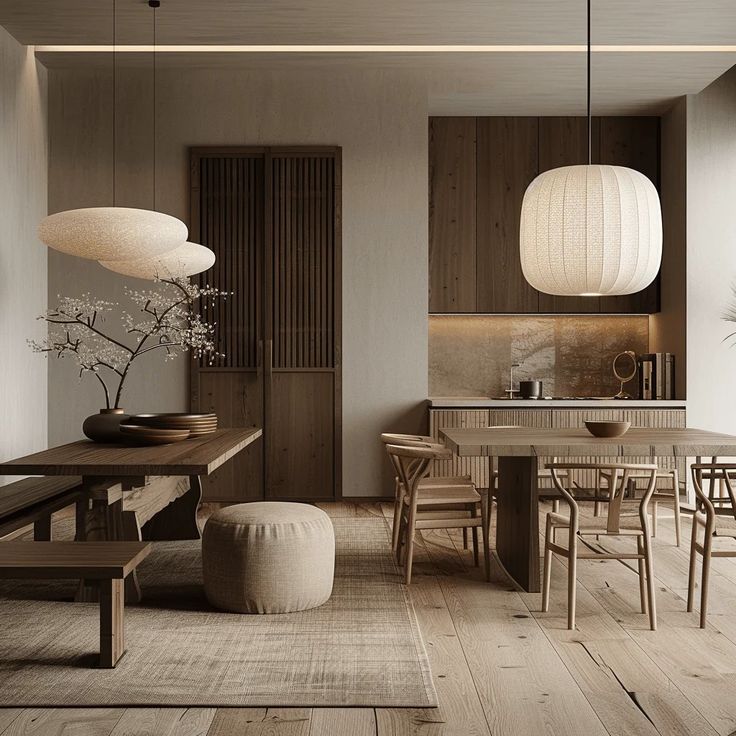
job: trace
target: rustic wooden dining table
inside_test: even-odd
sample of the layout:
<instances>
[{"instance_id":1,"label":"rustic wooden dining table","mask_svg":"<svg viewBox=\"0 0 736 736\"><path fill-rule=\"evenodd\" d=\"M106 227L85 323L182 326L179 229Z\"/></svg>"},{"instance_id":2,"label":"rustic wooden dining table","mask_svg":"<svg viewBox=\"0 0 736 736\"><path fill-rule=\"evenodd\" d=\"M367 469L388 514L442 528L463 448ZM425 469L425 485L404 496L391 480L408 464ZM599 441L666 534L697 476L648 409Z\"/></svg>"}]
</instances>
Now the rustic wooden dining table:
<instances>
[{"instance_id":1,"label":"rustic wooden dining table","mask_svg":"<svg viewBox=\"0 0 736 736\"><path fill-rule=\"evenodd\" d=\"M562 462L566 457L587 458L669 458L711 456L736 457L736 436L689 428L677 429L631 428L622 438L595 438L585 429L491 428L448 428L440 431L446 445L461 457L485 457L498 459L496 555L510 577L525 591L538 592L540 588L539 526L538 503L538 459L556 457Z\"/></svg>"},{"instance_id":2,"label":"rustic wooden dining table","mask_svg":"<svg viewBox=\"0 0 736 736\"><path fill-rule=\"evenodd\" d=\"M189 479L189 488L181 495L172 495L151 521L146 539L197 539L200 535L196 517L202 491L200 477L208 475L259 438L263 432L259 427L238 429L220 429L211 434L167 445L151 446L134 446L118 444L103 444L82 440L55 447L0 464L0 475L80 476L86 501L77 506L77 540L84 541L142 540L143 535L135 513L124 511L123 499L126 494L140 492L142 498L157 493L157 485L148 479L164 476L184 477ZM134 571L126 580L126 602L138 602L142 594ZM97 600L98 587L81 582L76 599L87 601Z\"/></svg>"}]
</instances>

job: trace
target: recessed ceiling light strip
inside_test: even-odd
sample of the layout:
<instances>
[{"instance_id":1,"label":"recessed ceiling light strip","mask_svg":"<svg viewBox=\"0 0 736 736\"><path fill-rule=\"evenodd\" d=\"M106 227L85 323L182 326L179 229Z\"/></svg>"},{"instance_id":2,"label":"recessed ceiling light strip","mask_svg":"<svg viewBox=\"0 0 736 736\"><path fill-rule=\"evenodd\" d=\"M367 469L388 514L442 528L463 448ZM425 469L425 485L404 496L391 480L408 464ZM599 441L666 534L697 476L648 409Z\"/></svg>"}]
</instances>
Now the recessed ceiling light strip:
<instances>
[{"instance_id":1,"label":"recessed ceiling light strip","mask_svg":"<svg viewBox=\"0 0 736 736\"><path fill-rule=\"evenodd\" d=\"M587 44L567 45L392 45L381 44L361 45L233 45L229 44L215 45L188 45L159 45L155 47L156 53L323 53L410 53L414 54L429 53L478 53L487 54L522 53L588 53ZM591 47L591 53L736 53L736 45L595 45ZM38 45L34 50L39 53L108 53L114 49L109 45ZM152 45L118 45L114 51L124 53L149 53L154 50Z\"/></svg>"}]
</instances>

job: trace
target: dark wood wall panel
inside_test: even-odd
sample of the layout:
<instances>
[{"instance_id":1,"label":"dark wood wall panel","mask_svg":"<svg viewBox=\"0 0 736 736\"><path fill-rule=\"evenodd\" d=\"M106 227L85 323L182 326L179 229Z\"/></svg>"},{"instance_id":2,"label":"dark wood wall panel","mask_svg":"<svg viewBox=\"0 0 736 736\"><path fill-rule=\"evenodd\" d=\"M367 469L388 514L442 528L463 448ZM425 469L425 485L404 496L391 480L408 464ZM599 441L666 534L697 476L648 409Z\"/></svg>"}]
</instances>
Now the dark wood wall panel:
<instances>
[{"instance_id":1,"label":"dark wood wall panel","mask_svg":"<svg viewBox=\"0 0 736 736\"><path fill-rule=\"evenodd\" d=\"M273 259L272 284L273 336L273 365L277 368L325 368L335 366L335 159L330 157L286 157L274 156L272 164L272 183L274 208L272 218Z\"/></svg>"},{"instance_id":2,"label":"dark wood wall panel","mask_svg":"<svg viewBox=\"0 0 736 736\"><path fill-rule=\"evenodd\" d=\"M476 292L475 288L476 256L476 117L439 117L430 119L429 130L429 312L476 312Z\"/></svg>"},{"instance_id":3,"label":"dark wood wall panel","mask_svg":"<svg viewBox=\"0 0 736 736\"><path fill-rule=\"evenodd\" d=\"M217 331L219 349L225 356L213 363L219 367L244 367L253 368L257 367L262 318L262 294L264 194L263 190L264 162L263 157L204 157L199 160L201 185L199 189L199 242L213 250L216 255L215 267L200 278L200 283L235 292L225 300L216 300L214 308L206 302L202 305L202 314L219 325Z\"/></svg>"},{"instance_id":4,"label":"dark wood wall panel","mask_svg":"<svg viewBox=\"0 0 736 736\"><path fill-rule=\"evenodd\" d=\"M477 202L476 206L477 236L476 242L477 252L476 300L478 312L537 312L539 303L539 293L524 279L518 248L507 248L505 243L518 243L521 205L525 191L537 174L539 121L537 117L486 117L477 119Z\"/></svg>"}]
</instances>

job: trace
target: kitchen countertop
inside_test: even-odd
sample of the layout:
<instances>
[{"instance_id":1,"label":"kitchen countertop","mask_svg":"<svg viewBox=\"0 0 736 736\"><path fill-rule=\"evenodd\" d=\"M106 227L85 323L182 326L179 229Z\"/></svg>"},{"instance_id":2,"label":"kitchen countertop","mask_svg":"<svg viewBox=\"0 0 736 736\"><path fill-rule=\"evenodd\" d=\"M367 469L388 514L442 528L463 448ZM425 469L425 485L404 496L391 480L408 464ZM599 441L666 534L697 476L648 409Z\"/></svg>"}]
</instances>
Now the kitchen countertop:
<instances>
[{"instance_id":1,"label":"kitchen countertop","mask_svg":"<svg viewBox=\"0 0 736 736\"><path fill-rule=\"evenodd\" d=\"M431 397L428 399L430 408L480 408L515 409L519 408L540 409L563 409L568 408L585 409L589 408L600 409L614 408L619 409L686 409L686 402L682 400L627 400L586 398L578 399L555 398L551 399L506 399L482 397Z\"/></svg>"}]
</instances>

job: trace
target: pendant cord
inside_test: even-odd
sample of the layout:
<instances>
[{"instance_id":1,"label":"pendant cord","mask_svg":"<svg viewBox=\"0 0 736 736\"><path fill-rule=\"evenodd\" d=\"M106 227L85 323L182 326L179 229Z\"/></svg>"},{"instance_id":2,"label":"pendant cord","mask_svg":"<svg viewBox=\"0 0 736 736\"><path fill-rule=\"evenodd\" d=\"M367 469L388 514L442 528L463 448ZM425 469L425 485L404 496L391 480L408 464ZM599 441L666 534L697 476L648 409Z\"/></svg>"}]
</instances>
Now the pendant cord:
<instances>
[{"instance_id":1,"label":"pendant cord","mask_svg":"<svg viewBox=\"0 0 736 736\"><path fill-rule=\"evenodd\" d=\"M588 165L592 164L592 129L591 106L591 0L587 0L587 124L588 146Z\"/></svg>"},{"instance_id":2,"label":"pendant cord","mask_svg":"<svg viewBox=\"0 0 736 736\"><path fill-rule=\"evenodd\" d=\"M153 210L156 211L156 33L157 29L156 24L156 11L158 6L154 3L153 8L153 51L152 68L153 72L152 76L153 90L152 113L153 120L152 122L153 144L152 148L153 158Z\"/></svg>"},{"instance_id":3,"label":"pendant cord","mask_svg":"<svg viewBox=\"0 0 736 736\"><path fill-rule=\"evenodd\" d=\"M116 197L116 0L112 0L112 206L115 207Z\"/></svg>"}]
</instances>

